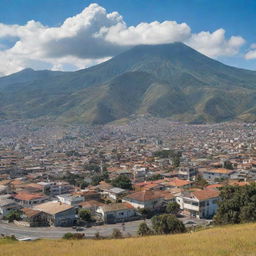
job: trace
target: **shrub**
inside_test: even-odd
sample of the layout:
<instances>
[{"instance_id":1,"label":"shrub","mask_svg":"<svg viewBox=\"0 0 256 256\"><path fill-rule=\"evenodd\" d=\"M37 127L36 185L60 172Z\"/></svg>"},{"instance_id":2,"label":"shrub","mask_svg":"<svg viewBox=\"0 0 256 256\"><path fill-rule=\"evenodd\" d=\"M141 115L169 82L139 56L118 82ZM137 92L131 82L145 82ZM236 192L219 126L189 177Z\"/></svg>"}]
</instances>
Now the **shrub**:
<instances>
[{"instance_id":1,"label":"shrub","mask_svg":"<svg viewBox=\"0 0 256 256\"><path fill-rule=\"evenodd\" d=\"M119 175L118 177L113 180L112 180L111 184L115 187L118 187L124 189L130 189L132 188L132 184L130 179L126 176L122 175Z\"/></svg>"},{"instance_id":2,"label":"shrub","mask_svg":"<svg viewBox=\"0 0 256 256\"><path fill-rule=\"evenodd\" d=\"M170 202L167 204L166 211L166 212L171 214L176 215L179 213L180 209L180 207L178 203L176 202Z\"/></svg>"},{"instance_id":3,"label":"shrub","mask_svg":"<svg viewBox=\"0 0 256 256\"><path fill-rule=\"evenodd\" d=\"M66 232L63 236L63 240L64 239L70 240L68 239L73 239L73 234L69 232L67 234Z\"/></svg>"},{"instance_id":4,"label":"shrub","mask_svg":"<svg viewBox=\"0 0 256 256\"><path fill-rule=\"evenodd\" d=\"M112 237L113 238L117 239L118 238L122 238L122 234L120 230L115 228L114 230L113 228Z\"/></svg>"},{"instance_id":5,"label":"shrub","mask_svg":"<svg viewBox=\"0 0 256 256\"><path fill-rule=\"evenodd\" d=\"M153 232L148 226L145 222L144 222L140 224L138 228L137 234L140 236L145 236L154 234L153 233Z\"/></svg>"},{"instance_id":6,"label":"shrub","mask_svg":"<svg viewBox=\"0 0 256 256\"><path fill-rule=\"evenodd\" d=\"M90 210L82 209L79 211L79 217L83 220L88 222L92 221L91 213Z\"/></svg>"},{"instance_id":7,"label":"shrub","mask_svg":"<svg viewBox=\"0 0 256 256\"><path fill-rule=\"evenodd\" d=\"M164 215L155 216L151 219L154 231L158 234L182 233L186 231L184 224L173 215L166 214L162 214Z\"/></svg>"}]
</instances>

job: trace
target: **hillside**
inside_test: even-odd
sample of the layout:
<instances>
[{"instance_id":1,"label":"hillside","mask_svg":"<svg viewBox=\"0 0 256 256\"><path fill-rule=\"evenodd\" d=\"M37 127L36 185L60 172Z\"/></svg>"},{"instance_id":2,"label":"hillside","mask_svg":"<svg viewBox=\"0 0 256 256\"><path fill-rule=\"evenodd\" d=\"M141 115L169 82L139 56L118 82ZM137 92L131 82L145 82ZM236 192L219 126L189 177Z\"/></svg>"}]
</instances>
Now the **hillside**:
<instances>
[{"instance_id":1,"label":"hillside","mask_svg":"<svg viewBox=\"0 0 256 256\"><path fill-rule=\"evenodd\" d=\"M150 114L157 117L168 118L175 120L190 122L218 122L237 119L252 122L256 121L256 72L230 67L209 58L181 43L160 45L144 45L135 47L115 57L108 61L90 68L74 72L35 71L28 69L6 77L0 78L0 119L13 119L47 117L66 122L82 122L96 124L102 124L139 114Z\"/></svg>"},{"instance_id":2,"label":"hillside","mask_svg":"<svg viewBox=\"0 0 256 256\"><path fill-rule=\"evenodd\" d=\"M156 236L140 238L132 238L116 240L98 240L100 241L90 240L71 241L63 240L44 240L32 242L9 242L4 240L0 241L0 255L3 256L63 256L67 255L72 256L99 256L161 256L206 256L204 255L213 256L248 255L256 255L256 241L255 232L256 224L246 224L242 225L224 226L188 234L171 235L161 236Z\"/></svg>"}]
</instances>

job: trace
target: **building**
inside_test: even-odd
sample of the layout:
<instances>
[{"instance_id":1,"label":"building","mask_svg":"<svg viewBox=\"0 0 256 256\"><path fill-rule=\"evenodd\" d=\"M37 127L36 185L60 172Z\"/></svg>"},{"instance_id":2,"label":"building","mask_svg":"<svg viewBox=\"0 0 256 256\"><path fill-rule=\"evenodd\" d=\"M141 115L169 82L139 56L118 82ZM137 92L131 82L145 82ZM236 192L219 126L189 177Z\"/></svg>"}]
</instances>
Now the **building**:
<instances>
[{"instance_id":1,"label":"building","mask_svg":"<svg viewBox=\"0 0 256 256\"><path fill-rule=\"evenodd\" d=\"M113 188L112 188L108 190L107 190L103 193L108 196L110 199L115 200L121 199L127 192L126 191L126 190L119 188L115 187Z\"/></svg>"},{"instance_id":2,"label":"building","mask_svg":"<svg viewBox=\"0 0 256 256\"><path fill-rule=\"evenodd\" d=\"M178 174L179 178L192 181L193 179L194 181L197 174L198 170L196 167L195 167L180 167L178 171Z\"/></svg>"},{"instance_id":3,"label":"building","mask_svg":"<svg viewBox=\"0 0 256 256\"><path fill-rule=\"evenodd\" d=\"M69 194L65 194L56 196L58 198L59 202L73 206L77 205L82 202L84 201L84 197L82 196L77 196Z\"/></svg>"},{"instance_id":4,"label":"building","mask_svg":"<svg viewBox=\"0 0 256 256\"><path fill-rule=\"evenodd\" d=\"M50 226L71 226L75 224L76 220L76 212L74 207L70 205L61 203L62 202L56 202L50 201L52 202L48 202L41 204L37 205L32 209L41 211L47 214L47 220Z\"/></svg>"},{"instance_id":5,"label":"building","mask_svg":"<svg viewBox=\"0 0 256 256\"><path fill-rule=\"evenodd\" d=\"M207 180L210 181L215 181L217 179L229 179L231 175L236 171L232 170L231 170L223 168L218 168L214 169L207 169L202 172L202 177Z\"/></svg>"},{"instance_id":6,"label":"building","mask_svg":"<svg viewBox=\"0 0 256 256\"><path fill-rule=\"evenodd\" d=\"M96 212L101 215L104 222L108 224L122 222L133 220L139 217L139 216L136 215L136 212L133 206L127 203L114 203L116 204L112 204L101 206L100 205L96 211Z\"/></svg>"},{"instance_id":7,"label":"building","mask_svg":"<svg viewBox=\"0 0 256 256\"><path fill-rule=\"evenodd\" d=\"M151 210L157 210L161 208L164 202L164 195L159 191L148 190L146 191L141 191L130 194L123 198L122 202L126 202L130 204L135 208L145 208Z\"/></svg>"},{"instance_id":8,"label":"building","mask_svg":"<svg viewBox=\"0 0 256 256\"><path fill-rule=\"evenodd\" d=\"M178 188L187 189L191 187L192 183L191 181L181 179L177 178L172 178L174 179L170 179L166 184L165 183L166 187L171 188Z\"/></svg>"},{"instance_id":9,"label":"building","mask_svg":"<svg viewBox=\"0 0 256 256\"><path fill-rule=\"evenodd\" d=\"M31 193L24 191L17 193L14 197L15 201L23 207L27 207L28 208L34 206L32 205L40 204L48 200L48 197L41 193Z\"/></svg>"},{"instance_id":10,"label":"building","mask_svg":"<svg viewBox=\"0 0 256 256\"><path fill-rule=\"evenodd\" d=\"M34 227L47 226L49 225L48 221L47 214L41 211L32 209L30 208L24 208L21 210L23 214L22 215L22 224L27 226Z\"/></svg>"},{"instance_id":11,"label":"building","mask_svg":"<svg viewBox=\"0 0 256 256\"><path fill-rule=\"evenodd\" d=\"M104 204L98 201L92 200L88 201L85 201L80 203L79 206L80 208L88 210L93 214L95 214L97 209L99 208L97 207L104 206Z\"/></svg>"},{"instance_id":12,"label":"building","mask_svg":"<svg viewBox=\"0 0 256 256\"><path fill-rule=\"evenodd\" d=\"M21 208L13 199L7 198L1 198L0 201L0 218L4 217L9 213L12 211L17 210Z\"/></svg>"},{"instance_id":13,"label":"building","mask_svg":"<svg viewBox=\"0 0 256 256\"><path fill-rule=\"evenodd\" d=\"M218 190L214 189L203 189L205 190L200 190L192 192L186 191L181 193L181 195L177 196L176 199L177 203L179 204L181 209L184 213L194 217L201 218L209 218L213 217L216 212L218 207L217 202L219 200L219 196L220 192Z\"/></svg>"},{"instance_id":14,"label":"building","mask_svg":"<svg viewBox=\"0 0 256 256\"><path fill-rule=\"evenodd\" d=\"M43 192L48 195L53 196L64 194L68 194L73 192L75 187L66 182L39 182L38 184L43 186Z\"/></svg>"}]
</instances>

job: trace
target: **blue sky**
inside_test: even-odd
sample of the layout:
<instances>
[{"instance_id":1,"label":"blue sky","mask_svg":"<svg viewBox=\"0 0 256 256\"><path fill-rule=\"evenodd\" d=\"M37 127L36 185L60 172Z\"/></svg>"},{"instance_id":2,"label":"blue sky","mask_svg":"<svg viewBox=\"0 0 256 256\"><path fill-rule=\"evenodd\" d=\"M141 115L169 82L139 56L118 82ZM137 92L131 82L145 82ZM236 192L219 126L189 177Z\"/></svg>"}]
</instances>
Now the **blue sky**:
<instances>
[{"instance_id":1,"label":"blue sky","mask_svg":"<svg viewBox=\"0 0 256 256\"><path fill-rule=\"evenodd\" d=\"M4 74L21 69L25 67L59 69L78 69L98 63L133 45L127 45L126 40L133 40L134 33L146 33L137 43L162 43L180 40L207 55L230 65L256 70L256 52L255 48L256 38L256 0L250 0L132 0L100 0L96 1L76 0L0 0L0 23L4 25L2 31L13 31L0 34L0 54L10 62L9 70L0 70ZM99 32L106 22L109 31L104 32L104 41L101 33L101 42L84 41L88 48L80 46L74 37L71 41L72 32L67 36L68 40L63 37L63 28L61 34L57 31L59 45L53 45L53 42L47 42L43 36L41 41L36 42L39 48L24 42L28 39L28 34L33 30L35 34L44 33L45 28L60 28L66 19L82 13L91 3L97 3L99 7L105 9L106 15L115 11L124 19L120 22L125 24L124 28L113 31L112 26L116 26L120 19L109 23L108 19L100 17L100 26L93 30L94 34ZM74 36L78 35L79 29L79 39L90 36L85 32L85 24L79 19L80 25ZM152 37L158 26L164 31L158 38L163 35L163 40L153 40ZM22 28L30 19L41 23L43 29L37 24L31 25L26 31ZM106 49L106 53L96 54L99 49L93 48L93 44L105 44L100 49ZM141 29L136 27L142 23L151 24L155 20L160 24L147 25ZM218 49L211 51L216 40L218 40ZM56 51L63 47L61 52L56 53L49 49L50 45ZM166 21L175 22L179 25L167 24L160 25ZM17 64L12 63L13 57L17 55ZM10 26L15 24L21 25L16 29ZM135 31L130 32L130 26L135 26ZM77 52L69 49L73 47L79 48ZM178 27L184 22L188 27ZM211 40L208 50L206 40ZM121 32L123 36L123 41L118 37ZM97 16L97 12L94 7L93 15ZM20 41L20 48L14 45ZM209 32L209 35L199 33L202 32ZM117 46L117 50L113 49L113 44ZM221 29L218 34L211 34ZM36 48L29 53L29 48ZM220 47L227 48L221 51ZM85 51L96 52L91 54ZM36 57L31 57L34 52ZM53 36L53 30L49 34ZM224 39L222 31L225 31ZM231 37L237 37L231 41ZM97 26L97 22L92 27ZM172 37L168 35L174 33ZM26 58L26 54L31 55ZM23 53L21 48L25 49ZM182 36L180 31L182 28Z\"/></svg>"}]
</instances>

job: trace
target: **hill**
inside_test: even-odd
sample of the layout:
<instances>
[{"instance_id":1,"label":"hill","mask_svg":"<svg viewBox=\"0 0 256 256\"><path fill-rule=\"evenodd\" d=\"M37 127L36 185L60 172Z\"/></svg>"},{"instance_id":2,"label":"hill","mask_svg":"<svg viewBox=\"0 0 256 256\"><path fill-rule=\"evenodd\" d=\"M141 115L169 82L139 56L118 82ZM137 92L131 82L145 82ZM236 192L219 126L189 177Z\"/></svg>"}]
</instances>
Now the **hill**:
<instances>
[{"instance_id":1,"label":"hill","mask_svg":"<svg viewBox=\"0 0 256 256\"><path fill-rule=\"evenodd\" d=\"M84 256L114 256L173 256L206 256L204 255L213 256L248 255L256 255L256 243L255 232L256 224L244 224L242 225L224 226L192 233L173 235L145 237L141 238L131 238L115 240L81 240L77 241L57 240L44 240L32 242L9 242L4 240L0 241L0 245L1 249L0 256L9 256L13 255L20 256L63 256L67 255L71 256L75 256L79 255Z\"/></svg>"},{"instance_id":2,"label":"hill","mask_svg":"<svg viewBox=\"0 0 256 256\"><path fill-rule=\"evenodd\" d=\"M174 43L161 45L144 45L135 47L103 63L90 68L74 72L58 72L25 70L7 77L0 78L0 119L34 118L43 117L48 117L66 122L85 122L95 124L102 124L140 114L150 114L157 117L168 118L179 121L194 122L218 122L237 119L248 121L256 121L256 72L231 67L209 58L181 43Z\"/></svg>"}]
</instances>

